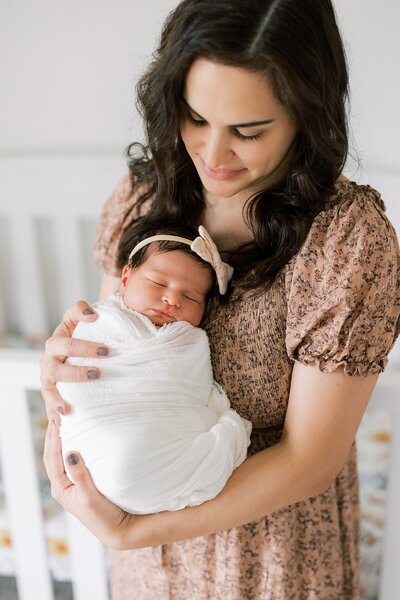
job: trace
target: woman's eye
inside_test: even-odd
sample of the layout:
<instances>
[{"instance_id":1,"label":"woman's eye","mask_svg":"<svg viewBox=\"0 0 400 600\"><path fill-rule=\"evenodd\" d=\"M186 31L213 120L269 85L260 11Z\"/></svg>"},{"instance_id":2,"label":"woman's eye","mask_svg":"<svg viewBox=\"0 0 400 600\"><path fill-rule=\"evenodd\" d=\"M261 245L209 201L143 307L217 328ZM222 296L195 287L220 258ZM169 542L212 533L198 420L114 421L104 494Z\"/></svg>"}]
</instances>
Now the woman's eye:
<instances>
[{"instance_id":1,"label":"woman's eye","mask_svg":"<svg viewBox=\"0 0 400 600\"><path fill-rule=\"evenodd\" d=\"M262 136L262 132L255 134L249 135L245 135L241 133L238 129L234 128L233 127L232 132L235 137L241 140L246 141L257 140ZM189 121L196 127L203 127L208 124L205 120L196 118L189 112L187 112L187 116Z\"/></svg>"},{"instance_id":2,"label":"woman's eye","mask_svg":"<svg viewBox=\"0 0 400 600\"><path fill-rule=\"evenodd\" d=\"M202 119L198 119L194 117L189 113L187 113L188 118L189 120L194 126L199 127L206 125L206 121L205 121Z\"/></svg>"},{"instance_id":3,"label":"woman's eye","mask_svg":"<svg viewBox=\"0 0 400 600\"><path fill-rule=\"evenodd\" d=\"M245 141L257 140L261 138L262 134L263 133L259 133L251 135L243 135L239 130L235 129L234 128L233 133L238 139Z\"/></svg>"}]
</instances>

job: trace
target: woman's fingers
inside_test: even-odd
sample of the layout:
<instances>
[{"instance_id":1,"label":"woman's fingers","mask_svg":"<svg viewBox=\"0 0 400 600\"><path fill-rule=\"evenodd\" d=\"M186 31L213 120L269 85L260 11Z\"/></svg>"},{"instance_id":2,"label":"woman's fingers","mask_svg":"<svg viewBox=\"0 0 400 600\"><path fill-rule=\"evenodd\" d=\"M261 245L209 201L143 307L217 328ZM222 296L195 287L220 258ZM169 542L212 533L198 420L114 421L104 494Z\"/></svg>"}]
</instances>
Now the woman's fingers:
<instances>
[{"instance_id":1,"label":"woman's fingers","mask_svg":"<svg viewBox=\"0 0 400 600\"><path fill-rule=\"evenodd\" d=\"M101 358L106 357L109 353L109 349L101 343L92 342L71 338L69 333L65 332L63 333L53 334L46 342L45 347L45 351L47 355L59 357L84 357Z\"/></svg>"},{"instance_id":2,"label":"woman's fingers","mask_svg":"<svg viewBox=\"0 0 400 600\"><path fill-rule=\"evenodd\" d=\"M48 387L42 387L42 395L45 402L45 406L48 419L50 422L54 421L58 427L61 425L60 415L67 415L70 411L70 405L64 401L62 399L58 393L56 387L53 385Z\"/></svg>"},{"instance_id":3,"label":"woman's fingers","mask_svg":"<svg viewBox=\"0 0 400 600\"><path fill-rule=\"evenodd\" d=\"M88 495L96 490L93 483L90 475L80 455L76 452L71 452L65 457L68 464L68 469L73 479L72 483L66 474L61 449L61 444L58 427L54 423L50 421L47 429L44 447L43 461L52 487L52 497L63 506L68 508L68 504L70 500L69 494L73 491L76 495L78 487L84 488Z\"/></svg>"},{"instance_id":4,"label":"woman's fingers","mask_svg":"<svg viewBox=\"0 0 400 600\"><path fill-rule=\"evenodd\" d=\"M97 379L100 377L100 370L96 367L88 365L81 366L69 364L65 364L62 360L44 354L41 359L40 363L41 369L41 377L42 389L56 384L56 382L76 382Z\"/></svg>"},{"instance_id":5,"label":"woman's fingers","mask_svg":"<svg viewBox=\"0 0 400 600\"><path fill-rule=\"evenodd\" d=\"M108 356L110 350L103 344L76 339L71 337L79 321L94 321L97 317L95 312L86 301L78 301L66 311L62 322L58 326L52 336L46 341L45 350L40 362L41 372L42 393L46 404L46 410L49 420L54 420L56 424L60 426L60 414L66 415L71 411L68 403L64 402L58 392L55 382L79 382L97 379L101 376L98 367L64 364L66 357L101 358Z\"/></svg>"},{"instance_id":6,"label":"woman's fingers","mask_svg":"<svg viewBox=\"0 0 400 600\"><path fill-rule=\"evenodd\" d=\"M61 363L56 359L47 359L41 363L45 362L46 366L42 368L42 374L41 378L42 384L41 388L43 397L45 401L47 414L49 420L54 419L59 426L60 422L58 414L67 415L70 411L70 407L68 403L64 401L58 392L55 382L80 382L98 379L101 374L99 368L88 366L82 366L68 365Z\"/></svg>"},{"instance_id":7,"label":"woman's fingers","mask_svg":"<svg viewBox=\"0 0 400 600\"><path fill-rule=\"evenodd\" d=\"M68 471L73 481L72 483L66 474L61 449L59 429L50 421L46 433L43 460L48 477L51 483L51 493L53 498L62 506L77 517L89 529L98 537L106 541L107 539L114 540L116 532L122 520L123 511L108 500L97 490L82 458L78 452L69 452L65 459L68 464Z\"/></svg>"},{"instance_id":8,"label":"woman's fingers","mask_svg":"<svg viewBox=\"0 0 400 600\"><path fill-rule=\"evenodd\" d=\"M106 357L109 353L109 349L102 344L70 338L79 321L93 321L97 318L95 313L88 303L81 301L76 303L67 310L62 321L53 334L46 342L45 351L40 361L41 371L42 393L45 401L48 418L55 421L59 426L60 422L59 414L67 415L70 411L69 404L63 401L56 387L56 382L78 382L98 379L101 371L96 367L64 364L66 357L99 358Z\"/></svg>"},{"instance_id":9,"label":"woman's fingers","mask_svg":"<svg viewBox=\"0 0 400 600\"><path fill-rule=\"evenodd\" d=\"M90 305L83 301L80 301L75 303L67 309L60 324L55 329L52 337L58 335L70 337L79 321L88 322L94 321L97 317L95 311L90 306Z\"/></svg>"},{"instance_id":10,"label":"woman's fingers","mask_svg":"<svg viewBox=\"0 0 400 600\"><path fill-rule=\"evenodd\" d=\"M77 301L70 307L66 311L63 318L63 322L72 321L77 322L82 320L87 321L96 320L96 314L92 307L88 303L84 301Z\"/></svg>"},{"instance_id":11,"label":"woman's fingers","mask_svg":"<svg viewBox=\"0 0 400 600\"><path fill-rule=\"evenodd\" d=\"M91 496L97 496L99 493L94 484L90 474L80 454L76 452L70 452L66 457L69 472L75 484L81 491L84 490L84 493L88 501Z\"/></svg>"},{"instance_id":12,"label":"woman's fingers","mask_svg":"<svg viewBox=\"0 0 400 600\"><path fill-rule=\"evenodd\" d=\"M61 453L61 444L58 429L52 421L49 421L46 433L44 448L43 460L46 471L51 484L51 492L53 497L64 506L65 494L68 493L68 489L73 485L68 478L65 472L64 466Z\"/></svg>"},{"instance_id":13,"label":"woman's fingers","mask_svg":"<svg viewBox=\"0 0 400 600\"><path fill-rule=\"evenodd\" d=\"M59 426L60 423L59 414L67 415L70 411L70 407L68 403L63 400L58 392L56 385L57 381L73 382L88 381L100 378L100 371L98 368L89 366L80 366L64 364L62 360L44 354L41 360L41 380L42 394L45 401L47 415L50 420L54 419Z\"/></svg>"}]
</instances>

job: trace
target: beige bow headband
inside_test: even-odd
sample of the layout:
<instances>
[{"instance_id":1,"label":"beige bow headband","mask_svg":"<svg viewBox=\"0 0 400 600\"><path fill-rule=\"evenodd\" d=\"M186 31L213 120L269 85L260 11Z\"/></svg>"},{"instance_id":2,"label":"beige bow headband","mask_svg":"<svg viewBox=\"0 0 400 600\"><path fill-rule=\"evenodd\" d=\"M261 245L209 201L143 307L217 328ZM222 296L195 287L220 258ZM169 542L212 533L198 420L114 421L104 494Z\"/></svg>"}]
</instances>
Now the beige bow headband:
<instances>
[{"instance_id":1,"label":"beige bow headband","mask_svg":"<svg viewBox=\"0 0 400 600\"><path fill-rule=\"evenodd\" d=\"M203 226L199 226L199 236L193 241L179 236L164 234L157 235L146 238L136 245L131 252L128 259L128 264L133 256L143 247L153 242L160 241L174 241L186 244L190 246L191 250L199 256L205 261L211 264L216 273L219 291L223 295L227 289L227 285L233 274L234 269L222 260L215 244L206 230Z\"/></svg>"}]
</instances>

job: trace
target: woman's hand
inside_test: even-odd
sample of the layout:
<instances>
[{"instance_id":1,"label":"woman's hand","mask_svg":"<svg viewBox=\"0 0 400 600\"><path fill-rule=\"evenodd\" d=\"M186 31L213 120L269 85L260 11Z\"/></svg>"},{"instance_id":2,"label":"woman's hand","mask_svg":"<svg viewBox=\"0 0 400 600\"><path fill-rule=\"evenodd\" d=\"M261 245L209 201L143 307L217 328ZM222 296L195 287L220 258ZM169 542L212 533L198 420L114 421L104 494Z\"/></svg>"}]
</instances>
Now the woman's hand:
<instances>
[{"instance_id":1,"label":"woman's hand","mask_svg":"<svg viewBox=\"0 0 400 600\"><path fill-rule=\"evenodd\" d=\"M69 406L59 395L56 386L56 381L72 382L85 381L92 379L97 379L100 375L99 368L87 366L76 366L64 364L65 359L70 356L81 357L93 357L100 358L108 355L108 349L100 344L70 338L79 320L88 322L96 320L96 315L92 308L84 301L78 301L66 311L63 320L46 343L45 350L40 362L41 372L42 394L46 404L46 409L49 420L60 424L60 414L68 414Z\"/></svg>"},{"instance_id":2,"label":"woman's hand","mask_svg":"<svg viewBox=\"0 0 400 600\"><path fill-rule=\"evenodd\" d=\"M54 421L49 421L46 434L43 460L50 483L52 496L63 508L72 514L91 532L108 547L117 550L123 550L157 546L189 537L201 536L202 520L197 520L197 513L205 508L208 503L198 506L175 511L141 515L133 515L124 511L106 498L97 490L80 454L72 451L67 456L68 470L75 483L67 477L62 456L59 428ZM204 522L208 522L208 516L206 516ZM195 534L191 533L193 525Z\"/></svg>"},{"instance_id":3,"label":"woman's hand","mask_svg":"<svg viewBox=\"0 0 400 600\"><path fill-rule=\"evenodd\" d=\"M51 492L54 499L69 512L79 520L98 538L109 547L118 549L120 545L120 538L124 529L128 525L132 525L131 521L137 518L132 515L128 514L105 498L96 488L86 467L79 453L70 453L67 458L69 472L76 483L72 483L66 475L61 453L61 445L58 427L53 420L49 422L46 434L43 458L48 477L51 483Z\"/></svg>"}]
</instances>

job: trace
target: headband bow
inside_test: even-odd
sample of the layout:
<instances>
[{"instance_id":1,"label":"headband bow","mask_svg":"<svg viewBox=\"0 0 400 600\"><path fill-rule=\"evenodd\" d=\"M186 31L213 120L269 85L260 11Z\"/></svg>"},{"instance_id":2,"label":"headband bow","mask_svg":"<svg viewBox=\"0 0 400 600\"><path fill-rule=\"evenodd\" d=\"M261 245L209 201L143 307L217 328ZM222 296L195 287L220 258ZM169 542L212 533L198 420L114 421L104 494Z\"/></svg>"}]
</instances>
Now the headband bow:
<instances>
[{"instance_id":1,"label":"headband bow","mask_svg":"<svg viewBox=\"0 0 400 600\"><path fill-rule=\"evenodd\" d=\"M234 269L228 264L222 261L218 250L215 244L206 230L202 225L198 227L199 236L193 241L179 236L164 234L155 235L145 239L136 245L129 255L128 264L133 256L144 246L157 241L175 241L189 245L192 251L196 253L201 258L212 266L216 274L219 291L222 295L226 293L228 283L232 276Z\"/></svg>"},{"instance_id":2,"label":"headband bow","mask_svg":"<svg viewBox=\"0 0 400 600\"><path fill-rule=\"evenodd\" d=\"M234 270L232 266L222 261L218 249L205 228L200 225L198 230L200 235L191 243L191 249L204 260L212 265L216 273L219 290L220 294L225 294L227 290L227 285L233 274Z\"/></svg>"}]
</instances>

